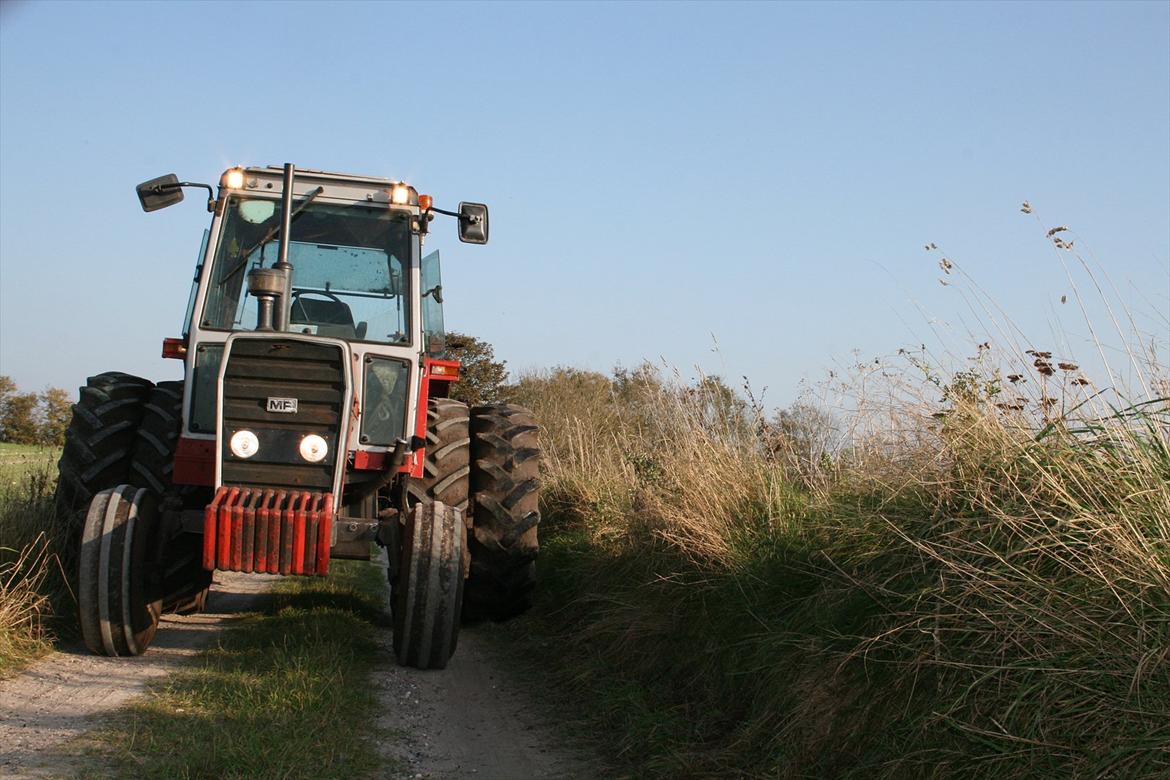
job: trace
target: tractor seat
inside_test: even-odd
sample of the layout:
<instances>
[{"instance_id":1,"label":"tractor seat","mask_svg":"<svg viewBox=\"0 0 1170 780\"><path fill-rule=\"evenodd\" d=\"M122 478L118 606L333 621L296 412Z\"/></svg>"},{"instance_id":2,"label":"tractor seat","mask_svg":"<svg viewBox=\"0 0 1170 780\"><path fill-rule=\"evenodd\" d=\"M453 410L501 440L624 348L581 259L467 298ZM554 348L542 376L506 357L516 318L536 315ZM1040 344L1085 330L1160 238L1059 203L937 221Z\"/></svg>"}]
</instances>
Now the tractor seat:
<instances>
[{"instance_id":1,"label":"tractor seat","mask_svg":"<svg viewBox=\"0 0 1170 780\"><path fill-rule=\"evenodd\" d=\"M294 299L290 312L290 325L314 325L316 335L353 339L356 333L351 310L345 303L327 299L311 298L302 296Z\"/></svg>"}]
</instances>

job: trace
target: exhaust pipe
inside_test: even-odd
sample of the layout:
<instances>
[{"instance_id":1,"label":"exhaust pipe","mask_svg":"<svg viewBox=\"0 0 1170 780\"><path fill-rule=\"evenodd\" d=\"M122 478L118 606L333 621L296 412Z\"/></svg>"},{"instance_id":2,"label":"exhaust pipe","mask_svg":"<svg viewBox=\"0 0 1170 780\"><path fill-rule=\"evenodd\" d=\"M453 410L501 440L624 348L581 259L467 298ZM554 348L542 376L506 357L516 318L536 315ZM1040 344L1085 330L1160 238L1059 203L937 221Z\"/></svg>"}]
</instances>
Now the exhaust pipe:
<instances>
[{"instance_id":1,"label":"exhaust pipe","mask_svg":"<svg viewBox=\"0 0 1170 780\"><path fill-rule=\"evenodd\" d=\"M281 207L281 225L279 239L278 260L273 267L284 275L284 282L275 324L277 330L285 331L289 329L291 314L291 303L292 267L288 260L289 237L291 228L294 177L295 169L293 163L285 163L283 173L283 185Z\"/></svg>"}]
</instances>

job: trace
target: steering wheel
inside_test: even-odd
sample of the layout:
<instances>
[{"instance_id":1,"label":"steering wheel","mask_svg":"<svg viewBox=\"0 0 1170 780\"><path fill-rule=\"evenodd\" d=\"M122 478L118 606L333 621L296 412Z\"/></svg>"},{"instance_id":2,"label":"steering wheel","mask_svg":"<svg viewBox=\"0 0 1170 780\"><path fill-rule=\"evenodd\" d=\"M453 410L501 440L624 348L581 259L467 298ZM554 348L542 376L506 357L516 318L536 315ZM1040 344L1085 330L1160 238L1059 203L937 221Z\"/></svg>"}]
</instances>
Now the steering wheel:
<instances>
[{"instance_id":1,"label":"steering wheel","mask_svg":"<svg viewBox=\"0 0 1170 780\"><path fill-rule=\"evenodd\" d=\"M309 290L293 290L290 300L290 321L292 318L291 312L298 305L302 296L311 295L316 295L330 300L343 306L346 305L337 295L327 291ZM307 323L310 319L302 303L301 310L303 317Z\"/></svg>"}]
</instances>

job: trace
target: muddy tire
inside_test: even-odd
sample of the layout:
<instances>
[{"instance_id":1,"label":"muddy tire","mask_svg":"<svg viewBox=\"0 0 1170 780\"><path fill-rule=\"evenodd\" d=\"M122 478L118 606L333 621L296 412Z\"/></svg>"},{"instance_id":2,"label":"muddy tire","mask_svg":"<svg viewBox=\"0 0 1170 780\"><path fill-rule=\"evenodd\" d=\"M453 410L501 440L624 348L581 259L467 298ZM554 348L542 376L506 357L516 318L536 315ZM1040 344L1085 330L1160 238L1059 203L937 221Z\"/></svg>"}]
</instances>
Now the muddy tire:
<instances>
[{"instance_id":1,"label":"muddy tire","mask_svg":"<svg viewBox=\"0 0 1170 780\"><path fill-rule=\"evenodd\" d=\"M181 503L188 488L176 488L172 479L175 453L181 430L183 381L158 382L145 400L128 471L127 482L149 489L159 496L169 496ZM159 530L164 534L166 547L163 568L164 612L187 614L203 611L213 574L203 568L201 538L195 534L181 533L179 529L169 526Z\"/></svg>"},{"instance_id":2,"label":"muddy tire","mask_svg":"<svg viewBox=\"0 0 1170 780\"><path fill-rule=\"evenodd\" d=\"M414 503L440 501L466 515L468 510L470 461L469 412L467 404L449 398L432 398L428 400L427 422L427 437L423 478L409 480L408 497Z\"/></svg>"},{"instance_id":3,"label":"muddy tire","mask_svg":"<svg viewBox=\"0 0 1170 780\"><path fill-rule=\"evenodd\" d=\"M393 624L395 653L400 664L421 669L443 669L454 653L458 638L464 582L464 548L467 533L461 511L437 501L418 504L412 508L401 531L401 538L398 582L393 591Z\"/></svg>"},{"instance_id":4,"label":"muddy tire","mask_svg":"<svg viewBox=\"0 0 1170 780\"><path fill-rule=\"evenodd\" d=\"M76 573L81 531L85 522L87 509L96 493L126 482L144 404L153 384L147 380L118 372L107 372L89 378L73 408L72 419L66 431L63 452L58 464L59 476L55 499L62 561L66 571Z\"/></svg>"},{"instance_id":5,"label":"muddy tire","mask_svg":"<svg viewBox=\"0 0 1170 780\"><path fill-rule=\"evenodd\" d=\"M80 623L85 644L95 654L110 656L133 656L143 653L153 640L161 613L161 595L152 585L151 570L153 566L158 518L157 498L148 490L129 485L100 491L94 496L86 513L79 556L78 599Z\"/></svg>"},{"instance_id":6,"label":"muddy tire","mask_svg":"<svg viewBox=\"0 0 1170 780\"><path fill-rule=\"evenodd\" d=\"M463 618L471 622L487 619L502 621L524 612L531 606L535 580L535 561L538 551L537 526L540 519L538 504L539 456L538 426L530 410L509 403L474 408L471 423L471 454L472 532L468 542L471 555L470 574L465 589Z\"/></svg>"}]
</instances>

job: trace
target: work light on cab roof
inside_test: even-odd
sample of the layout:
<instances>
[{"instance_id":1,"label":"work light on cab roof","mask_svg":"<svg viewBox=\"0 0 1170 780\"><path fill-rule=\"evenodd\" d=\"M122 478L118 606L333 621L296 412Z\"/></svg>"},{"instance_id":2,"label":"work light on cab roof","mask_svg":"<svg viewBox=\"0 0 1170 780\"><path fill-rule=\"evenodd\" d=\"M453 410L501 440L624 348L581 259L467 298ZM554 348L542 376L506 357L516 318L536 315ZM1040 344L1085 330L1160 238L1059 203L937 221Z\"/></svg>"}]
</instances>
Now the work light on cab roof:
<instances>
[{"instance_id":1,"label":"work light on cab roof","mask_svg":"<svg viewBox=\"0 0 1170 780\"><path fill-rule=\"evenodd\" d=\"M234 190L238 190L243 188L245 179L244 178L245 174L243 168L229 168L221 177L221 187Z\"/></svg>"},{"instance_id":2,"label":"work light on cab roof","mask_svg":"<svg viewBox=\"0 0 1170 780\"><path fill-rule=\"evenodd\" d=\"M324 576L335 558L370 559L372 542L387 548L394 603L394 646L401 663L424 668L443 668L453 652L461 618L505 620L531 604L537 542L538 426L529 411L508 404L469 408L449 397L461 366L447 355L443 318L444 295L438 252L423 250L435 216L455 217L461 242L481 244L488 240L488 208L483 203L461 202L454 211L436 207L433 198L396 179L301 169L235 166L223 171L216 187L164 175L137 186L143 210L154 211L179 203L186 188L206 189L211 215L180 335L164 339L163 356L183 362L184 380L154 384L116 371L90 378L67 434L57 504L81 530L78 591L83 637L92 651L107 655L137 655L151 643L161 611L201 609L215 570Z\"/></svg>"}]
</instances>

